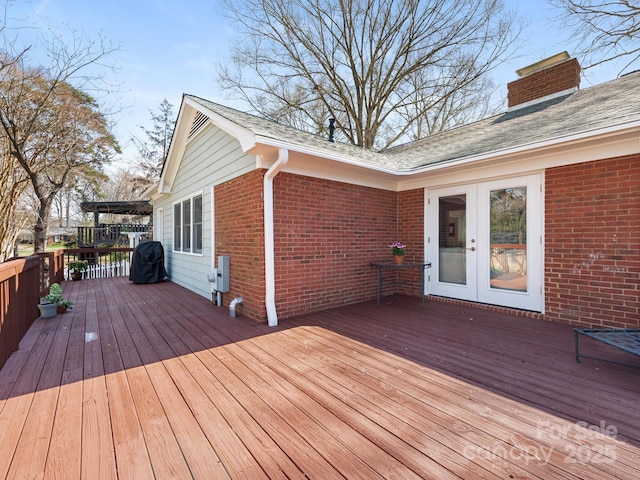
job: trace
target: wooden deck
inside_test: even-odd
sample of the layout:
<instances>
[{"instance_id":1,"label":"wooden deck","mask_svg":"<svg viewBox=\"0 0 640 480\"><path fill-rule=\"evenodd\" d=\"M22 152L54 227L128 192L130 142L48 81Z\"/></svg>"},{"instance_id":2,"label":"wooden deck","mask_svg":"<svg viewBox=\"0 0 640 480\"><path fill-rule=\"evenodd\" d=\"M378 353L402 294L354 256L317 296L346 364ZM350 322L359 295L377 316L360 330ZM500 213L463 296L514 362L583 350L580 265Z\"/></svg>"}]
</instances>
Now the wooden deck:
<instances>
[{"instance_id":1,"label":"wooden deck","mask_svg":"<svg viewBox=\"0 0 640 480\"><path fill-rule=\"evenodd\" d=\"M275 329L236 317L175 284L132 285L124 277L63 283L65 297L77 303L74 309L53 319L37 321L0 373L0 478L104 478L108 479L187 478L309 478L313 479L432 478L640 479L640 368L592 360L574 363L572 327L429 300L423 311L417 298L387 297L379 310L374 301L284 321ZM639 359L588 339L581 339L581 352L637 363Z\"/></svg>"}]
</instances>

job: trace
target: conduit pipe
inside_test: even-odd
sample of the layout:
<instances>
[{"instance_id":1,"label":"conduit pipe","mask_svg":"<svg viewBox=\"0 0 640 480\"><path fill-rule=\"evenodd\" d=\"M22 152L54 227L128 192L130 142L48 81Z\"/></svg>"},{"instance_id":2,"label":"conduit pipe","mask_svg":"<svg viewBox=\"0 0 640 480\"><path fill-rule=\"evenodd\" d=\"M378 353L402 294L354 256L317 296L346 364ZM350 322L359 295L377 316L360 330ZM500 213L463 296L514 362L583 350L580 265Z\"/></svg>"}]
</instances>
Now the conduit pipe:
<instances>
[{"instance_id":1,"label":"conduit pipe","mask_svg":"<svg viewBox=\"0 0 640 480\"><path fill-rule=\"evenodd\" d=\"M242 304L244 300L242 296L234 298L231 302L229 306L230 316L232 317L236 317L236 309L237 305Z\"/></svg>"},{"instance_id":2,"label":"conduit pipe","mask_svg":"<svg viewBox=\"0 0 640 480\"><path fill-rule=\"evenodd\" d=\"M267 171L264 177L264 220L265 260L265 287L266 293L265 297L268 325L273 327L278 325L278 321L275 300L275 268L274 235L274 215L273 192L273 179L284 167L287 163L288 159L288 150L280 148L278 152L278 157L276 161Z\"/></svg>"}]
</instances>

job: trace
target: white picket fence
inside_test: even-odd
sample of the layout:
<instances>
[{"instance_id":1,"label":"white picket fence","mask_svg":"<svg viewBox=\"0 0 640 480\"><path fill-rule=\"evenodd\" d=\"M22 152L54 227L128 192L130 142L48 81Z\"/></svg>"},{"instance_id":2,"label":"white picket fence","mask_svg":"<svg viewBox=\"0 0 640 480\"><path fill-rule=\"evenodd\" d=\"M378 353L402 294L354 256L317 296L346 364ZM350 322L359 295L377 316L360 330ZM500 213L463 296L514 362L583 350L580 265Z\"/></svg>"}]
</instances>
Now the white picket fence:
<instances>
[{"instance_id":1,"label":"white picket fence","mask_svg":"<svg viewBox=\"0 0 640 480\"><path fill-rule=\"evenodd\" d=\"M96 264L89 264L87 270L83 274L83 278L102 278L122 276L129 276L130 272L130 260L122 260L117 262L102 263ZM71 278L71 274L65 266L65 278L69 281Z\"/></svg>"}]
</instances>

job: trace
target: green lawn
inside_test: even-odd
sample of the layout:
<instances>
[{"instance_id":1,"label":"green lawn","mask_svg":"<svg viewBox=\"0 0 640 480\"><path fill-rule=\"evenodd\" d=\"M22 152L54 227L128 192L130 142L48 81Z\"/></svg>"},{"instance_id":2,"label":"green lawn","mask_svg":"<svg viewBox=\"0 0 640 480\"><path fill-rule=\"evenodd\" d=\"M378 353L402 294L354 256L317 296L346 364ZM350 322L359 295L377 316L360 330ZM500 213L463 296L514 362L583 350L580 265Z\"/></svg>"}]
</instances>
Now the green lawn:
<instances>
[{"instance_id":1,"label":"green lawn","mask_svg":"<svg viewBox=\"0 0 640 480\"><path fill-rule=\"evenodd\" d=\"M33 244L19 244L18 250L19 256L28 256L33 254L34 250ZM60 243L55 243L47 246L46 250L49 251L57 250L66 248L63 242L58 242Z\"/></svg>"}]
</instances>

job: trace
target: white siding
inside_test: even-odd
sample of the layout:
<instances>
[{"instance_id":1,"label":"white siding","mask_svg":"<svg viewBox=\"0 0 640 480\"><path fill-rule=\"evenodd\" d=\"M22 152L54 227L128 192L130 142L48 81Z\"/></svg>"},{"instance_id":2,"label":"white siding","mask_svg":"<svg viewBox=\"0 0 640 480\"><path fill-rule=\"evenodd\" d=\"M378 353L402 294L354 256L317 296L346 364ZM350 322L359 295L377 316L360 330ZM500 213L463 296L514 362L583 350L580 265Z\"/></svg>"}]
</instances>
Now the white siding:
<instances>
[{"instance_id":1,"label":"white siding","mask_svg":"<svg viewBox=\"0 0 640 480\"><path fill-rule=\"evenodd\" d=\"M214 126L208 126L187 144L175 179L171 193L154 202L154 210L157 214L163 212L163 243L165 251L165 263L169 274L170 280L206 298L211 298L211 289L207 277L214 263L212 257L212 187L256 169L255 157L243 153L237 140ZM199 194L203 195L203 254L192 254L173 251L173 204Z\"/></svg>"}]
</instances>

